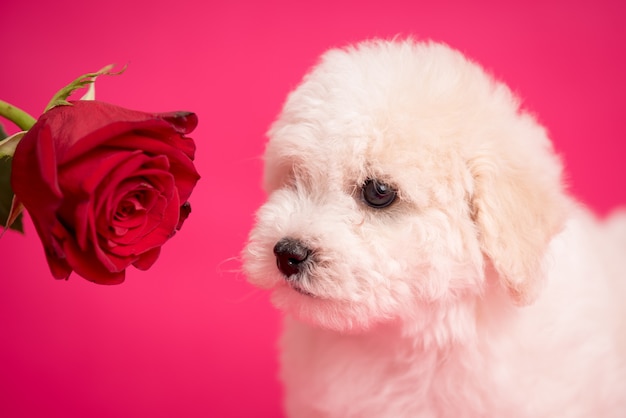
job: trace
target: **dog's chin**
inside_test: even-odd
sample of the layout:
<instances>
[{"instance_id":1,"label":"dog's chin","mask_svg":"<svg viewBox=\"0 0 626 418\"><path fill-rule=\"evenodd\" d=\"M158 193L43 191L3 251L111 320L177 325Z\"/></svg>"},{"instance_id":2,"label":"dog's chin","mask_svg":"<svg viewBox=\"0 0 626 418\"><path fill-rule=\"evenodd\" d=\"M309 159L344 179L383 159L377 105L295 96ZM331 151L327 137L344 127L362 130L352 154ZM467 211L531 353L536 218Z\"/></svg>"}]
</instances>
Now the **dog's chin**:
<instances>
[{"instance_id":1,"label":"dog's chin","mask_svg":"<svg viewBox=\"0 0 626 418\"><path fill-rule=\"evenodd\" d=\"M280 310L301 322L320 328L336 332L353 334L367 331L376 322L372 316L365 313L363 309L354 309L354 305L344 301L333 300L301 288L296 284L286 283L275 288L272 293L272 302Z\"/></svg>"},{"instance_id":2,"label":"dog's chin","mask_svg":"<svg viewBox=\"0 0 626 418\"><path fill-rule=\"evenodd\" d=\"M292 289L296 292L304 296L313 298L317 297L315 294L310 291L305 289L296 281L292 281L288 282L288 287Z\"/></svg>"},{"instance_id":3,"label":"dog's chin","mask_svg":"<svg viewBox=\"0 0 626 418\"><path fill-rule=\"evenodd\" d=\"M273 292L274 298L277 298L281 301L289 299L291 302L292 298L294 304L307 304L309 299L323 299L321 296L316 294L313 290L305 288L299 281L293 280L284 280L273 288ZM280 309L285 310L284 303L279 304L275 302L275 303Z\"/></svg>"}]
</instances>

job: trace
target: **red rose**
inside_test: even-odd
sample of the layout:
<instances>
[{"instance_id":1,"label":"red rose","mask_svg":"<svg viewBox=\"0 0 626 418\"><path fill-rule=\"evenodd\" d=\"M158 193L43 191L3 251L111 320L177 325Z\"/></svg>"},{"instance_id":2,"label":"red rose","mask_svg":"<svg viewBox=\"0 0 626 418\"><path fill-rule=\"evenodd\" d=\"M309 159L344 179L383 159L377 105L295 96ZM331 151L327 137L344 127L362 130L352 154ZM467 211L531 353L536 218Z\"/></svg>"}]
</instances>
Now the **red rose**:
<instances>
[{"instance_id":1,"label":"red rose","mask_svg":"<svg viewBox=\"0 0 626 418\"><path fill-rule=\"evenodd\" d=\"M57 106L42 115L17 146L12 163L12 188L17 198L29 213L43 244L50 269L56 279L66 279L72 271L93 282L104 284L116 284L124 281L125 269L131 264L142 270L150 267L159 256L160 248L181 226L190 211L187 201L199 177L193 163L195 145L192 139L185 136L197 126L197 116L189 112L154 114L129 110L98 101L77 101L68 106Z\"/></svg>"}]
</instances>

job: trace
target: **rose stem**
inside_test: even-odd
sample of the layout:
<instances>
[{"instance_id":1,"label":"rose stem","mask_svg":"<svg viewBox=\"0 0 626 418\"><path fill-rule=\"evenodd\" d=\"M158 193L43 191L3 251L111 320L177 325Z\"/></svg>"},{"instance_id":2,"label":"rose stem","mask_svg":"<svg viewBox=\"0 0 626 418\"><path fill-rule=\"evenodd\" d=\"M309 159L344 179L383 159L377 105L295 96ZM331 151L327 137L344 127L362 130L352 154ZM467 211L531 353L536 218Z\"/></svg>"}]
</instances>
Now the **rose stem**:
<instances>
[{"instance_id":1,"label":"rose stem","mask_svg":"<svg viewBox=\"0 0 626 418\"><path fill-rule=\"evenodd\" d=\"M16 125L21 129L25 131L30 129L35 123L37 120L24 111L4 101L0 100L0 116L5 118L12 122Z\"/></svg>"}]
</instances>

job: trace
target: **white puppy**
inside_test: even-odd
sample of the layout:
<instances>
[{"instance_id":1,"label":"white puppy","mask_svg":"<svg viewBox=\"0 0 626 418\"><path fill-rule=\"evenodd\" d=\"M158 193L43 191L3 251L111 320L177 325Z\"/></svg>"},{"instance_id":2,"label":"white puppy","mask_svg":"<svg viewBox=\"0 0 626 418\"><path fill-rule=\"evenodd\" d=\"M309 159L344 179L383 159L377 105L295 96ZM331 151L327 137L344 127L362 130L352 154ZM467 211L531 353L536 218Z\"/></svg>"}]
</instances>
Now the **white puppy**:
<instances>
[{"instance_id":1,"label":"white puppy","mask_svg":"<svg viewBox=\"0 0 626 418\"><path fill-rule=\"evenodd\" d=\"M244 268L252 284L273 290L273 303L287 313L282 343L282 371L289 417L626 417L626 216L620 215L600 224L564 192L561 165L543 128L527 113L506 86L493 80L480 67L445 45L410 41L367 41L350 48L329 51L288 99L279 118L272 127L265 157L265 187L270 197L260 210L244 254Z\"/></svg>"}]
</instances>

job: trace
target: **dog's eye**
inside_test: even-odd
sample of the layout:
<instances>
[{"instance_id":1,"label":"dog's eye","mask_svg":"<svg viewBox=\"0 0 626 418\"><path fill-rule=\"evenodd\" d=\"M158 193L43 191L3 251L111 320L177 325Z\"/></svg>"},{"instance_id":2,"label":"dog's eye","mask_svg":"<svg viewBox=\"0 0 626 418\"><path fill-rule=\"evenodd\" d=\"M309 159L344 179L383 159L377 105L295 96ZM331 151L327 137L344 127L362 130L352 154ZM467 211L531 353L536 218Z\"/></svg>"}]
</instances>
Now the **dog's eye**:
<instances>
[{"instance_id":1,"label":"dog's eye","mask_svg":"<svg viewBox=\"0 0 626 418\"><path fill-rule=\"evenodd\" d=\"M393 188L386 184L373 179L368 179L362 187L361 194L363 201L370 207L379 209L389 206L396 198L397 193Z\"/></svg>"}]
</instances>

